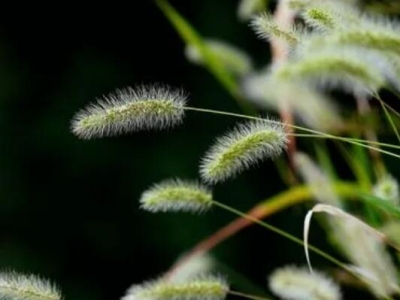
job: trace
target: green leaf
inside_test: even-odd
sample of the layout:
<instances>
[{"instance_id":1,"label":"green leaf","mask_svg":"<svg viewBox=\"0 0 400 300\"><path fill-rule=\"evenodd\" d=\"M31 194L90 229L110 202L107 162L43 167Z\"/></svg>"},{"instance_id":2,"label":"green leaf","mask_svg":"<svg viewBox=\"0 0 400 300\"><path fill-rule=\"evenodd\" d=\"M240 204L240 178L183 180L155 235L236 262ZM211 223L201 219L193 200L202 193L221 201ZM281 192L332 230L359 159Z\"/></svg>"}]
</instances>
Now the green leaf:
<instances>
[{"instance_id":1,"label":"green leaf","mask_svg":"<svg viewBox=\"0 0 400 300\"><path fill-rule=\"evenodd\" d=\"M400 218L400 207L397 206L386 200L373 195L361 192L360 191L359 195L362 200L394 216L398 218Z\"/></svg>"},{"instance_id":2,"label":"green leaf","mask_svg":"<svg viewBox=\"0 0 400 300\"><path fill-rule=\"evenodd\" d=\"M213 74L243 108L247 106L242 99L239 92L239 86L230 73L224 66L215 56L205 43L203 39L189 23L165 0L155 0L156 3L177 31L183 40L189 45L196 47L201 55L203 56L206 68Z\"/></svg>"},{"instance_id":3,"label":"green leaf","mask_svg":"<svg viewBox=\"0 0 400 300\"><path fill-rule=\"evenodd\" d=\"M329 154L328 147L327 149L326 141L322 141L321 143L314 143L314 146L316 154L319 164L327 174L328 175L330 180L335 182L338 178L335 168L333 165L332 160Z\"/></svg>"},{"instance_id":4,"label":"green leaf","mask_svg":"<svg viewBox=\"0 0 400 300\"><path fill-rule=\"evenodd\" d=\"M356 178L358 183L363 187L363 189L369 190L371 188L371 184L368 166L368 160L366 160L366 155L365 150L357 145L353 145L351 150L347 149L344 145L337 143L338 148L346 162Z\"/></svg>"}]
</instances>

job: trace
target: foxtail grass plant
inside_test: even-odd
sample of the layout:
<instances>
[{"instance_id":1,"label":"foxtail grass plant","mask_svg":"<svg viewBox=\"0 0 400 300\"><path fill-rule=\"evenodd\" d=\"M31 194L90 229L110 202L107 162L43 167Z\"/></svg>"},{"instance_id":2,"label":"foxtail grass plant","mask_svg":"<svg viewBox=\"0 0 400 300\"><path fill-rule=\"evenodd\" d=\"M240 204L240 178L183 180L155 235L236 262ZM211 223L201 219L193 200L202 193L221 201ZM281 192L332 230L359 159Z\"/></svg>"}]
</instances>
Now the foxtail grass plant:
<instances>
[{"instance_id":1,"label":"foxtail grass plant","mask_svg":"<svg viewBox=\"0 0 400 300\"><path fill-rule=\"evenodd\" d=\"M71 131L79 138L88 140L130 133L137 131L170 129L182 123L186 113L201 113L235 118L239 121L235 127L216 138L199 160L199 179L190 181L178 179L167 180L153 185L139 197L139 208L154 213L181 212L204 213L214 207L227 210L238 218L197 244L157 279L130 286L122 300L193 300L197 299L220 300L232 295L255 300L268 299L264 296L247 294L230 289L227 277L210 273L209 261L202 260L212 248L251 224L256 224L306 248L304 260L310 268L288 266L265 271L269 274L267 288L280 299L297 300L333 300L346 299L346 290L353 282L377 299L392 299L400 294L399 282L400 210L399 189L394 167L386 164L385 156L397 161L400 157L398 143L380 142L383 134L399 137L400 114L380 97L384 89L400 98L400 23L395 19L364 9L360 1L320 0L278 0L273 12L267 0L241 0L237 12L240 21L249 23L248 30L271 45L271 63L257 71L253 58L244 51L219 39L204 39L178 11L165 0L154 1L186 43L185 54L190 62L208 69L244 110L243 114L191 106L186 92L164 85L151 84L125 88L102 97L77 113L71 121ZM245 214L231 206L228 199L215 199L210 186L231 180L256 165L262 167L266 160L276 164L277 170L268 170L280 175L287 189L262 201ZM302 205L307 201L316 201L304 218L304 240L260 219L291 206ZM330 254L308 243L312 213L324 212L331 216L318 219L335 253ZM311 267L309 250L326 259L315 272ZM13 291L18 291L24 281L14 274L5 286L21 282ZM342 180L343 168L338 167L345 162L352 173L350 179ZM14 298L19 299L59 299L51 288L43 298ZM337 270L345 272L353 279L334 278ZM326 146L326 140L339 150L335 155ZM354 100L355 111L350 101L344 105L342 95ZM257 117L258 108L268 112L266 116ZM369 117L378 119L377 125L367 122ZM40 284L39 290L47 290L47 285ZM0 291L8 292L0 283ZM381 111L373 108L376 103Z\"/></svg>"}]
</instances>

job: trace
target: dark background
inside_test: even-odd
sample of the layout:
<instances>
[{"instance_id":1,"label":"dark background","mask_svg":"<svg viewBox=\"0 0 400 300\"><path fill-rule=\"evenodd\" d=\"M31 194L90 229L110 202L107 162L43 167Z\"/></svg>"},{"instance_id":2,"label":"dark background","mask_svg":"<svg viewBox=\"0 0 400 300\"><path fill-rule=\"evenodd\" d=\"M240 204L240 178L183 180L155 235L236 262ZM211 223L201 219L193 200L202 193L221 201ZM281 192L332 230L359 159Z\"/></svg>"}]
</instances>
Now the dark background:
<instances>
[{"instance_id":1,"label":"dark background","mask_svg":"<svg viewBox=\"0 0 400 300\"><path fill-rule=\"evenodd\" d=\"M190 95L190 106L241 112L231 97L205 69L189 64L183 54L184 44L162 14L151 1L131 1L124 5L114 2L103 4L99 2L91 6L26 7L3 11L0 26L0 263L2 269L38 274L57 282L67 299L118 299L130 284L153 278L166 270L179 255L235 217L217 209L205 215L170 214L153 215L138 209L138 200L142 192L155 182L172 177L197 178L199 159L215 138L236 122L232 118L188 112L184 125L169 131L136 133L131 135L92 141L80 140L69 132L70 121L75 112L102 95L127 85L160 82L185 89ZM274 268L283 264L305 262L302 248L264 230L254 227L245 230L216 248L213 254L223 263L264 287L266 275ZM256 65L261 66L269 61L269 45L257 40L246 24L237 21L236 14L237 1L225 0L179 1L170 1L204 36L224 39L253 54ZM215 189L215 198L242 210L247 210L261 200L284 189L273 163L267 163ZM287 210L290 221L281 214L268 219L274 224L300 236L306 206Z\"/></svg>"}]
</instances>

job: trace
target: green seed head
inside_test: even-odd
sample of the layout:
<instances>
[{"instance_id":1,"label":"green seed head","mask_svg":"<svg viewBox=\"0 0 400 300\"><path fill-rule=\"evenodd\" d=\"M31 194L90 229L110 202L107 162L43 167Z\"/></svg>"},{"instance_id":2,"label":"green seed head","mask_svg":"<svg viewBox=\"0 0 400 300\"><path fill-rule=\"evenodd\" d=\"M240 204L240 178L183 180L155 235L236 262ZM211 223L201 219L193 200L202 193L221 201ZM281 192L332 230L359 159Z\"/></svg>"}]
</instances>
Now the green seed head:
<instances>
[{"instance_id":1,"label":"green seed head","mask_svg":"<svg viewBox=\"0 0 400 300\"><path fill-rule=\"evenodd\" d=\"M179 283L175 283L162 279L157 280L138 285L134 285L128 289L127 293L121 300L196 300L200 299L209 300L223 300L226 296L229 288L226 282L221 277L206 275L202 275L188 281Z\"/></svg>"},{"instance_id":2,"label":"green seed head","mask_svg":"<svg viewBox=\"0 0 400 300\"><path fill-rule=\"evenodd\" d=\"M184 109L186 98L181 91L162 86L143 86L135 89L129 88L117 91L99 100L97 104L91 104L87 107L76 114L71 125L72 132L79 137L84 139L88 139L106 136L111 136L134 131L153 129L162 129L174 126L181 123L184 113Z\"/></svg>"},{"instance_id":3,"label":"green seed head","mask_svg":"<svg viewBox=\"0 0 400 300\"><path fill-rule=\"evenodd\" d=\"M317 300L338 300L342 299L341 293L338 285L325 275L319 272L310 273L308 269L295 267L291 266L287 266L276 270L269 276L269 286L273 293L286 300L310 299Z\"/></svg>"},{"instance_id":4,"label":"green seed head","mask_svg":"<svg viewBox=\"0 0 400 300\"><path fill-rule=\"evenodd\" d=\"M31 275L26 275L13 272L4 272L0 274L0 299L25 300L60 300L62 297L59 291L52 284L47 281L35 276Z\"/></svg>"},{"instance_id":5,"label":"green seed head","mask_svg":"<svg viewBox=\"0 0 400 300\"><path fill-rule=\"evenodd\" d=\"M167 180L155 185L143 193L140 201L142 209L152 212L184 211L193 211L195 212L208 210L212 205L212 195L208 188L196 182L191 182L179 180Z\"/></svg>"},{"instance_id":6,"label":"green seed head","mask_svg":"<svg viewBox=\"0 0 400 300\"><path fill-rule=\"evenodd\" d=\"M253 121L241 124L230 133L219 138L216 142L205 155L201 162L200 171L202 179L207 182L214 183L226 180L228 178L232 177L260 161L269 158L274 158L282 153L286 147L287 139L284 126L278 122L269 120L263 120L259 121Z\"/></svg>"}]
</instances>

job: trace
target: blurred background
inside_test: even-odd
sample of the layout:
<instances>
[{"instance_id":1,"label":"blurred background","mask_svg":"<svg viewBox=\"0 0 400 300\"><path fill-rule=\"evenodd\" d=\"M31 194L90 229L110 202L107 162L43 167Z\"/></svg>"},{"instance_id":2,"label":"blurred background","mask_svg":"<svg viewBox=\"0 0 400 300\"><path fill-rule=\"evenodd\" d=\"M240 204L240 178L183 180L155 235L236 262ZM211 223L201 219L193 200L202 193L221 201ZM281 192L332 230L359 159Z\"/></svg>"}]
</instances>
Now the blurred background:
<instances>
[{"instance_id":1,"label":"blurred background","mask_svg":"<svg viewBox=\"0 0 400 300\"><path fill-rule=\"evenodd\" d=\"M51 279L60 286L66 299L118 299L131 284L153 278L165 271L177 258L195 244L236 217L217 209L205 215L169 214L153 215L138 209L138 200L142 192L154 183L173 177L197 179L199 159L215 138L236 122L233 118L188 112L184 125L169 131L137 133L120 137L89 141L80 140L69 132L70 121L74 113L99 97L121 87L158 82L182 88L189 93L189 106L242 112L233 99L205 69L192 65L185 59L183 42L152 1L132 1L128 4L100 3L86 9L78 6L40 7L10 10L0 22L0 268L36 274ZM252 226L218 246L212 253L217 259L261 287L265 287L265 277L273 268L289 263L305 264L303 249L263 229ZM208 0L196 1L174 0L172 4L205 36L225 40L251 53L260 68L269 61L269 46L257 39L246 24L236 20L237 0ZM267 163L215 188L215 198L245 211L260 201L284 189L273 163ZM291 209L268 219L275 225L300 237L306 206Z\"/></svg>"}]
</instances>

